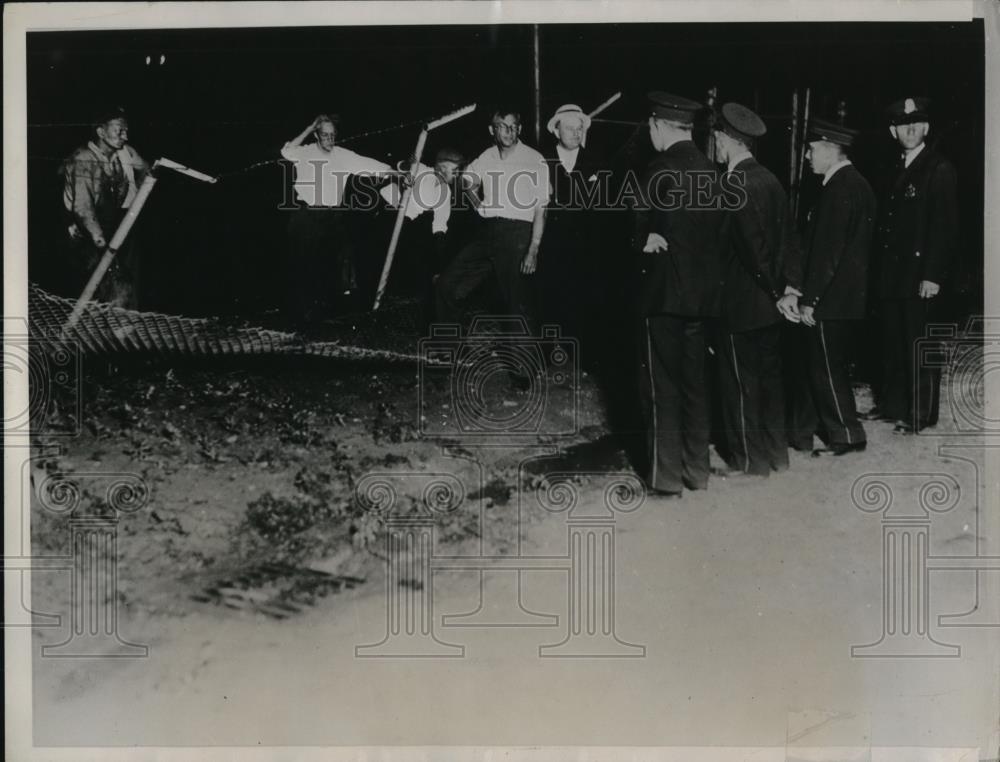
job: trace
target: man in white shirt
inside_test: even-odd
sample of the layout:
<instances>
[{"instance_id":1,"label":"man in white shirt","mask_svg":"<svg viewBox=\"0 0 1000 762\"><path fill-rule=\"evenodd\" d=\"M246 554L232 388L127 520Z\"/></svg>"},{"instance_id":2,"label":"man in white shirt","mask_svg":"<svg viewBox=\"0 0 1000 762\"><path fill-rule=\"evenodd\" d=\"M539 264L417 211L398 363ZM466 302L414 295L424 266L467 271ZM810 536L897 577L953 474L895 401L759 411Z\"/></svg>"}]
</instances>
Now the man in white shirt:
<instances>
[{"instance_id":1,"label":"man in white shirt","mask_svg":"<svg viewBox=\"0 0 1000 762\"><path fill-rule=\"evenodd\" d=\"M481 190L482 202L477 208L483 222L473 239L456 256L437 280L437 319L446 322L461 322L467 297L492 275L496 278L507 313L523 318L534 333L536 318L535 291L533 276L538 265L538 255L545 224L545 214L550 192L548 170L541 154L520 142L521 123L519 112L502 106L494 111L489 129L495 143L469 165L462 179L470 188Z\"/></svg>"},{"instance_id":2,"label":"man in white shirt","mask_svg":"<svg viewBox=\"0 0 1000 762\"><path fill-rule=\"evenodd\" d=\"M456 150L445 148L437 152L433 168L419 162L413 179L412 192L405 214L406 219L410 221L416 220L422 214L429 211L432 217L432 231L435 235L447 233L451 210L451 194L450 185L457 176L463 158ZM379 192L386 203L397 210L401 201L403 190L399 185L387 184Z\"/></svg>"},{"instance_id":3,"label":"man in white shirt","mask_svg":"<svg viewBox=\"0 0 1000 762\"><path fill-rule=\"evenodd\" d=\"M387 286L390 292L404 289L412 293L419 291L424 300L423 319L424 326L427 330L434 319L434 280L446 265L448 224L451 216L452 200L451 184L458 178L459 169L464 162L462 154L452 148L442 148L436 154L433 168L419 163L413 178L412 190L405 214L406 220L402 228L395 261ZM384 216L384 224L380 226L378 243L383 246L390 240L390 236L404 191L400 184L389 183L378 192L394 213ZM378 264L378 276L384 263L381 255L372 260Z\"/></svg>"},{"instance_id":4,"label":"man in white shirt","mask_svg":"<svg viewBox=\"0 0 1000 762\"><path fill-rule=\"evenodd\" d=\"M336 116L321 114L298 135L283 146L280 156L294 164L295 179L294 188L298 203L289 220L289 244L290 280L288 292L290 313L301 323L307 324L321 319L333 295L342 301L357 289L353 245L353 233L349 227L344 202L350 175L376 176L392 173L388 164L361 155L336 144L338 121ZM315 142L302 145L308 135L313 135Z\"/></svg>"}]
</instances>

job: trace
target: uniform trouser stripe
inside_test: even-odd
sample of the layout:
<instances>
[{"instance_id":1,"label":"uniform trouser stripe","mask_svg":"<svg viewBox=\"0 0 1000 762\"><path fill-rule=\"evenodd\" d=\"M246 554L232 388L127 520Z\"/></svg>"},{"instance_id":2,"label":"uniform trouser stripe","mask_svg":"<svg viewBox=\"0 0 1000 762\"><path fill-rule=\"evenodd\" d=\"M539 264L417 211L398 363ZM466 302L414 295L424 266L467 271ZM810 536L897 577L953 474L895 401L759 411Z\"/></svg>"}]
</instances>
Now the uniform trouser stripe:
<instances>
[{"instance_id":1,"label":"uniform trouser stripe","mask_svg":"<svg viewBox=\"0 0 1000 762\"><path fill-rule=\"evenodd\" d=\"M737 356L734 336L731 333L730 338L733 365L740 401L740 431L743 448L744 464L744 473L748 472L750 464L750 455L747 438L745 415L745 398L742 380L739 371L739 364Z\"/></svg>"},{"instance_id":2,"label":"uniform trouser stripe","mask_svg":"<svg viewBox=\"0 0 1000 762\"><path fill-rule=\"evenodd\" d=\"M657 478L657 461L658 457L657 448L658 435L657 426L657 412L656 397L653 373L652 343L650 330L649 319L645 319L647 351L647 370L650 389L650 397L652 405L652 441L651 458L652 466L651 483L655 486Z\"/></svg>"},{"instance_id":3,"label":"uniform trouser stripe","mask_svg":"<svg viewBox=\"0 0 1000 762\"><path fill-rule=\"evenodd\" d=\"M839 423L845 429L847 444L853 444L850 429L845 425L835 385L833 381L831 368L828 355L823 321L818 321L818 326L820 330L820 335L828 381Z\"/></svg>"}]
</instances>

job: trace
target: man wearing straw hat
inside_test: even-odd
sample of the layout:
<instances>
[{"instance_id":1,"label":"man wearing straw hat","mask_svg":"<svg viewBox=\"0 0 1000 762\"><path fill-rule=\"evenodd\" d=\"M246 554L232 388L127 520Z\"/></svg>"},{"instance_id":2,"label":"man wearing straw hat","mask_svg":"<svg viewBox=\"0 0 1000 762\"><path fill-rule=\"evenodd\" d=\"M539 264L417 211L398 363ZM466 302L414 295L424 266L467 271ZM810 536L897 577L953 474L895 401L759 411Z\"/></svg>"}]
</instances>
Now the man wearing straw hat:
<instances>
[{"instance_id":1,"label":"man wearing straw hat","mask_svg":"<svg viewBox=\"0 0 1000 762\"><path fill-rule=\"evenodd\" d=\"M708 321L718 315L721 219L713 193L719 179L714 165L697 147L691 138L695 117L703 107L695 101L661 92L650 93L651 113L648 123L651 142L657 153L647 167L641 183L644 198L637 214L634 244L640 266L635 304L641 324L639 383L640 403L647 428L648 473L645 481L652 492L667 496L680 496L684 489L705 489L708 484L710 419L706 362L706 330Z\"/></svg>"},{"instance_id":2,"label":"man wearing straw hat","mask_svg":"<svg viewBox=\"0 0 1000 762\"><path fill-rule=\"evenodd\" d=\"M896 421L895 433L912 434L938 422L940 367L915 366L920 360L915 353L918 341L925 338L928 323L933 321L942 288L946 289L957 253L958 239L957 173L949 160L925 144L930 130L927 98L911 97L897 101L888 108L889 128L901 151L893 181L882 203L877 252L880 269L877 287L882 333L883 378L876 411L869 411L866 417Z\"/></svg>"},{"instance_id":3,"label":"man wearing straw hat","mask_svg":"<svg viewBox=\"0 0 1000 762\"><path fill-rule=\"evenodd\" d=\"M352 240L344 201L349 177L356 174L379 175L392 173L390 166L335 144L340 119L335 115L321 114L281 149L281 158L293 163L295 176L294 189L298 202L289 220L289 271L288 308L299 322L307 324L322 318L332 295L342 300L357 288ZM312 134L314 142L302 144Z\"/></svg>"},{"instance_id":4,"label":"man wearing straw hat","mask_svg":"<svg viewBox=\"0 0 1000 762\"><path fill-rule=\"evenodd\" d=\"M69 267L72 274L72 287L79 293L100 260L108 244L136 196L137 188L149 170L147 163L128 143L128 122L123 108L114 108L99 115L93 124L94 138L67 158L61 168L64 181L63 199L72 258ZM123 250L118 252L95 294L95 299L123 307L136 308L138 271L136 254L129 238Z\"/></svg>"},{"instance_id":5,"label":"man wearing straw hat","mask_svg":"<svg viewBox=\"0 0 1000 762\"><path fill-rule=\"evenodd\" d=\"M866 434L858 418L849 370L853 326L865 316L869 257L877 202L870 186L845 155L859 133L846 127L817 119L810 124L808 158L813 172L822 177L822 190L808 218L801 275L790 284L798 294L797 307L801 324L798 329L801 350L797 366L799 377L794 391L790 443L798 451L812 451L814 434L820 433L828 448L814 453L828 452L838 456L866 449Z\"/></svg>"},{"instance_id":6,"label":"man wearing straw hat","mask_svg":"<svg viewBox=\"0 0 1000 762\"><path fill-rule=\"evenodd\" d=\"M461 179L469 189L481 189L482 199L476 210L483 219L476 235L454 258L437 281L437 317L443 322L461 322L468 297L488 278L495 276L507 314L523 318L532 334L537 334L537 309L534 279L545 225L545 213L550 194L548 171L542 155L520 141L521 117L516 109L503 105L493 110L489 131L495 144L481 153L467 168Z\"/></svg>"},{"instance_id":7,"label":"man wearing straw hat","mask_svg":"<svg viewBox=\"0 0 1000 762\"><path fill-rule=\"evenodd\" d=\"M751 150L756 140L766 134L766 126L758 115L740 104L725 103L713 128L717 159L728 166L722 181L723 189L732 182L732 191L742 199L727 217L728 234L725 239L721 309L721 334L719 344L722 406L727 464L735 473L765 476L789 468L780 344L782 316L794 319L789 300L783 298L787 282L786 270L798 264L799 254L787 197L779 180L756 160Z\"/></svg>"},{"instance_id":8,"label":"man wearing straw hat","mask_svg":"<svg viewBox=\"0 0 1000 762\"><path fill-rule=\"evenodd\" d=\"M601 167L585 144L591 118L576 104L567 104L558 108L548 122L547 129L556 139L556 143L546 154L552 195L546 215L546 235L539 266L541 285L541 313L545 323L554 322L561 326L563 335L572 336L585 341L591 337L586 325L588 316L597 319L595 253L594 237L599 232L594 224L593 208L600 203ZM589 358L588 345L583 354L585 359Z\"/></svg>"}]
</instances>

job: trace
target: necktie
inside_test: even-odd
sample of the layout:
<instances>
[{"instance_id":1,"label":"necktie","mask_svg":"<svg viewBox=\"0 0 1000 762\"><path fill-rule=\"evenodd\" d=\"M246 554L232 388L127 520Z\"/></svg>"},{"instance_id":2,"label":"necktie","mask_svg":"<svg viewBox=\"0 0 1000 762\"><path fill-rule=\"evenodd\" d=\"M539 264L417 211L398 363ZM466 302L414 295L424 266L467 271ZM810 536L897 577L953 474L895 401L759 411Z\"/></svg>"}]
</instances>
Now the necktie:
<instances>
[{"instance_id":1,"label":"necktie","mask_svg":"<svg viewBox=\"0 0 1000 762\"><path fill-rule=\"evenodd\" d=\"M111 167L110 188L112 196L115 199L116 205L120 205L124 200L125 194L125 188L124 173L119 156L116 152L111 158L110 163Z\"/></svg>"}]
</instances>

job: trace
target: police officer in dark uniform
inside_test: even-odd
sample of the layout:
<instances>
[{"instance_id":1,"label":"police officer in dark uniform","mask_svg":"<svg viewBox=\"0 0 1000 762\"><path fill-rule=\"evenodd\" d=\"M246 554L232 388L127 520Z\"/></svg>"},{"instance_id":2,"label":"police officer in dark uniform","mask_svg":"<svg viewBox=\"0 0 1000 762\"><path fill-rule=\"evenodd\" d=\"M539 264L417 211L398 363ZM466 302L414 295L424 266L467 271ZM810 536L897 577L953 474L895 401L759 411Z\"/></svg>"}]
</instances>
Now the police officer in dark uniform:
<instances>
[{"instance_id":1,"label":"police officer in dark uniform","mask_svg":"<svg viewBox=\"0 0 1000 762\"><path fill-rule=\"evenodd\" d=\"M710 420L706 373L706 321L718 315L721 213L715 206L718 175L712 162L694 145L691 132L700 103L662 92L650 92L651 114L648 121L651 142L657 153L647 167L642 181L643 199L637 212L635 245L640 265L639 281L635 301L641 326L639 382L642 411L647 424L648 486L654 493L680 495L683 489L705 489L708 481Z\"/></svg>"},{"instance_id":2,"label":"police officer in dark uniform","mask_svg":"<svg viewBox=\"0 0 1000 762\"><path fill-rule=\"evenodd\" d=\"M891 133L902 149L891 187L887 191L881 211L878 251L880 270L877 286L883 334L882 341L883 377L877 408L867 416L896 421L896 433L911 433L936 424L938 417L940 371L938 367L920 367L915 377L915 346L925 334L928 322L932 320L941 289L946 287L957 251L958 231L958 212L955 169L951 163L925 143L929 131L928 98L913 97L897 101L888 108Z\"/></svg>"},{"instance_id":3,"label":"police officer in dark uniform","mask_svg":"<svg viewBox=\"0 0 1000 762\"><path fill-rule=\"evenodd\" d=\"M788 279L786 269L797 265L800 257L786 193L775 175L756 161L751 151L754 141L766 133L766 126L757 114L740 104L725 103L713 128L717 160L728 166L720 182L728 232L724 238L720 337L717 346L720 362L721 392L727 466L734 472L762 476L789 468L788 447L785 419L785 404L780 345L783 314L793 320L789 300L783 300Z\"/></svg>"},{"instance_id":4,"label":"police officer in dark uniform","mask_svg":"<svg viewBox=\"0 0 1000 762\"><path fill-rule=\"evenodd\" d=\"M815 206L810 212L805 237L801 284L791 283L798 291L798 310L800 317L800 378L794 393L791 445L800 450L811 450L814 433L820 432L834 456L865 450L866 435L858 418L848 368L852 323L865 315L869 257L876 213L875 196L869 184L844 154L856 137L856 131L816 119L810 126L808 158L814 173L823 176L823 186Z\"/></svg>"}]
</instances>

